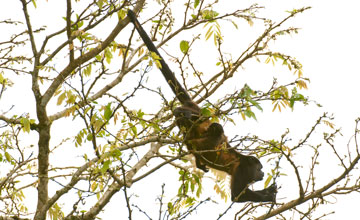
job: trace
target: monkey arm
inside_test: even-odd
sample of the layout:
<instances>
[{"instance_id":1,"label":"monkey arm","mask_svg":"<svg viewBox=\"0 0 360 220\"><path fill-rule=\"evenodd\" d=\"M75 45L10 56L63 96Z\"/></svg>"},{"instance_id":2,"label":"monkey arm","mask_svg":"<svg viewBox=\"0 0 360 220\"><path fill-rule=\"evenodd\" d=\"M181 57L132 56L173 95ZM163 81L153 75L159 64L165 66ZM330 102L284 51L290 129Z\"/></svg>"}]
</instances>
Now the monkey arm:
<instances>
[{"instance_id":1,"label":"monkey arm","mask_svg":"<svg viewBox=\"0 0 360 220\"><path fill-rule=\"evenodd\" d=\"M176 78L174 74L169 67L162 57L150 38L149 37L137 19L135 14L132 10L128 10L127 14L131 21L134 25L140 36L149 50L150 51L156 53L160 58L159 62L161 63L161 67L160 69L167 82L175 94L176 96L182 104L189 102L193 103L191 98L189 95Z\"/></svg>"}]
</instances>

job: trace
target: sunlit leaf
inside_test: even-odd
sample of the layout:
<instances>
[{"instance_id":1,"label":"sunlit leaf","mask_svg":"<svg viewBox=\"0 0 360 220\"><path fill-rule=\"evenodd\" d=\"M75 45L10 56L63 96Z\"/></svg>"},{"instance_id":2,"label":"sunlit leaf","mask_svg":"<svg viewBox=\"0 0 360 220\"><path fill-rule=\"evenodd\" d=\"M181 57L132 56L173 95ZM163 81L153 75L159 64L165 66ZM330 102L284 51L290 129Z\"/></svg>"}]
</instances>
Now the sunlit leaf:
<instances>
[{"instance_id":1,"label":"sunlit leaf","mask_svg":"<svg viewBox=\"0 0 360 220\"><path fill-rule=\"evenodd\" d=\"M194 3L194 8L197 8L198 4L199 6L200 0L195 0Z\"/></svg>"},{"instance_id":2,"label":"sunlit leaf","mask_svg":"<svg viewBox=\"0 0 360 220\"><path fill-rule=\"evenodd\" d=\"M57 101L57 105L61 105L64 100L66 97L66 92L64 92L58 97Z\"/></svg>"},{"instance_id":3,"label":"sunlit leaf","mask_svg":"<svg viewBox=\"0 0 360 220\"><path fill-rule=\"evenodd\" d=\"M259 105L259 103L251 99L249 99L249 102L255 106L255 107L261 111L263 111L262 107Z\"/></svg>"},{"instance_id":4,"label":"sunlit leaf","mask_svg":"<svg viewBox=\"0 0 360 220\"><path fill-rule=\"evenodd\" d=\"M161 57L157 54L155 52L151 52L150 54L152 59L154 60L155 64L157 67L157 68L161 69L162 67L161 62L160 64ZM151 59L149 62L149 65L152 65Z\"/></svg>"},{"instance_id":5,"label":"sunlit leaf","mask_svg":"<svg viewBox=\"0 0 360 220\"><path fill-rule=\"evenodd\" d=\"M12 158L10 154L8 152L4 152L6 153L3 155L5 155L5 159L9 162L11 162Z\"/></svg>"},{"instance_id":6,"label":"sunlit leaf","mask_svg":"<svg viewBox=\"0 0 360 220\"><path fill-rule=\"evenodd\" d=\"M205 39L207 40L211 37L213 33L212 28L212 26L210 26L210 27L206 33L205 35Z\"/></svg>"},{"instance_id":7,"label":"sunlit leaf","mask_svg":"<svg viewBox=\"0 0 360 220\"><path fill-rule=\"evenodd\" d=\"M119 20L121 20L125 18L126 16L126 11L124 10L120 10L117 12Z\"/></svg>"},{"instance_id":8,"label":"sunlit leaf","mask_svg":"<svg viewBox=\"0 0 360 220\"><path fill-rule=\"evenodd\" d=\"M105 108L104 111L104 116L105 120L109 121L111 117L113 112L112 113L111 104L110 102Z\"/></svg>"},{"instance_id":9,"label":"sunlit leaf","mask_svg":"<svg viewBox=\"0 0 360 220\"><path fill-rule=\"evenodd\" d=\"M5 78L3 76L1 72L0 73L0 84L5 84L4 81L5 83Z\"/></svg>"},{"instance_id":10,"label":"sunlit leaf","mask_svg":"<svg viewBox=\"0 0 360 220\"><path fill-rule=\"evenodd\" d=\"M92 133L91 133L89 134L88 134L86 139L89 141L92 141L93 137Z\"/></svg>"},{"instance_id":11,"label":"sunlit leaf","mask_svg":"<svg viewBox=\"0 0 360 220\"><path fill-rule=\"evenodd\" d=\"M231 21L233 25L234 25L236 29L238 29L238 25L233 21Z\"/></svg>"},{"instance_id":12,"label":"sunlit leaf","mask_svg":"<svg viewBox=\"0 0 360 220\"><path fill-rule=\"evenodd\" d=\"M243 120L245 121L246 120L246 116L245 116L244 112L240 112L241 115Z\"/></svg>"},{"instance_id":13,"label":"sunlit leaf","mask_svg":"<svg viewBox=\"0 0 360 220\"><path fill-rule=\"evenodd\" d=\"M252 109L249 108L245 110L244 113L248 118L255 118L253 119L257 120L254 112L250 110Z\"/></svg>"},{"instance_id":14,"label":"sunlit leaf","mask_svg":"<svg viewBox=\"0 0 360 220\"><path fill-rule=\"evenodd\" d=\"M182 53L186 54L188 52L189 46L189 42L184 40L183 39L180 43L180 49L182 52Z\"/></svg>"},{"instance_id":15,"label":"sunlit leaf","mask_svg":"<svg viewBox=\"0 0 360 220\"><path fill-rule=\"evenodd\" d=\"M297 80L296 82L297 86L301 89L308 89L307 84L305 81L301 80Z\"/></svg>"},{"instance_id":16,"label":"sunlit leaf","mask_svg":"<svg viewBox=\"0 0 360 220\"><path fill-rule=\"evenodd\" d=\"M101 9L103 7L104 1L105 0L99 0L97 1L96 2L97 6Z\"/></svg>"},{"instance_id":17,"label":"sunlit leaf","mask_svg":"<svg viewBox=\"0 0 360 220\"><path fill-rule=\"evenodd\" d=\"M271 58L272 57L267 57L266 61L265 59L265 64L268 64L270 62Z\"/></svg>"},{"instance_id":18,"label":"sunlit leaf","mask_svg":"<svg viewBox=\"0 0 360 220\"><path fill-rule=\"evenodd\" d=\"M267 179L266 179L264 184L264 188L267 188L269 186L271 179L272 181L273 176L272 175L268 175Z\"/></svg>"},{"instance_id":19,"label":"sunlit leaf","mask_svg":"<svg viewBox=\"0 0 360 220\"><path fill-rule=\"evenodd\" d=\"M105 59L108 64L112 63L111 62L112 57L113 59L113 55L109 49L107 49L109 48L105 49Z\"/></svg>"},{"instance_id":20,"label":"sunlit leaf","mask_svg":"<svg viewBox=\"0 0 360 220\"><path fill-rule=\"evenodd\" d=\"M91 188L90 188L93 193L98 187L98 183L94 181L91 185Z\"/></svg>"},{"instance_id":21,"label":"sunlit leaf","mask_svg":"<svg viewBox=\"0 0 360 220\"><path fill-rule=\"evenodd\" d=\"M35 0L31 0L35 8L37 8L36 1Z\"/></svg>"},{"instance_id":22,"label":"sunlit leaf","mask_svg":"<svg viewBox=\"0 0 360 220\"><path fill-rule=\"evenodd\" d=\"M168 202L167 206L169 214L172 215L174 212L174 208L172 203L170 202Z\"/></svg>"},{"instance_id":23,"label":"sunlit leaf","mask_svg":"<svg viewBox=\"0 0 360 220\"><path fill-rule=\"evenodd\" d=\"M89 76L91 75L92 67L91 63L90 65L89 65L83 70L83 74L88 77Z\"/></svg>"},{"instance_id":24,"label":"sunlit leaf","mask_svg":"<svg viewBox=\"0 0 360 220\"><path fill-rule=\"evenodd\" d=\"M103 175L109 168L111 163L111 162L112 161L109 160L105 161L102 165L102 166L100 170Z\"/></svg>"},{"instance_id":25,"label":"sunlit leaf","mask_svg":"<svg viewBox=\"0 0 360 220\"><path fill-rule=\"evenodd\" d=\"M22 130L25 132L29 133L30 131L31 122L30 121L28 118L24 118L24 117L20 119L20 122L22 126Z\"/></svg>"},{"instance_id":26,"label":"sunlit leaf","mask_svg":"<svg viewBox=\"0 0 360 220\"><path fill-rule=\"evenodd\" d=\"M216 18L219 14L218 12L211 10L203 10L202 13L203 20L204 19L210 20Z\"/></svg>"}]
</instances>

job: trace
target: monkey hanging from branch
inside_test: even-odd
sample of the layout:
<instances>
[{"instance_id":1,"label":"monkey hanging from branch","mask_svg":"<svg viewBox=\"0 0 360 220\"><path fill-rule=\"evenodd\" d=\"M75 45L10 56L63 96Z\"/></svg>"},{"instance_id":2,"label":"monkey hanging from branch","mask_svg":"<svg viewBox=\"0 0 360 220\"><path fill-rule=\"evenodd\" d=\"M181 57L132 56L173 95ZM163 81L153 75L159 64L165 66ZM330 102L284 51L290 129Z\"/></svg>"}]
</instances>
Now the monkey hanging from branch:
<instances>
[{"instance_id":1,"label":"monkey hanging from branch","mask_svg":"<svg viewBox=\"0 0 360 220\"><path fill-rule=\"evenodd\" d=\"M247 188L251 183L262 180L265 174L261 171L262 165L256 157L241 154L232 148L228 142L227 138L224 134L223 127L217 123L213 123L206 117L201 117L201 110L197 104L192 99L176 78L174 74L170 69L149 37L142 27L133 11L129 10L127 14L142 39L149 50L159 56L159 61L161 65L160 69L167 82L181 104L181 106L174 109L173 113L176 119L176 124L184 133L184 142L188 149L195 157L196 167L207 173L208 167L226 172L231 176L231 198L233 202L244 202L248 201L259 202L275 202L277 189L276 185L274 184L267 188L257 191L253 191Z\"/></svg>"}]
</instances>

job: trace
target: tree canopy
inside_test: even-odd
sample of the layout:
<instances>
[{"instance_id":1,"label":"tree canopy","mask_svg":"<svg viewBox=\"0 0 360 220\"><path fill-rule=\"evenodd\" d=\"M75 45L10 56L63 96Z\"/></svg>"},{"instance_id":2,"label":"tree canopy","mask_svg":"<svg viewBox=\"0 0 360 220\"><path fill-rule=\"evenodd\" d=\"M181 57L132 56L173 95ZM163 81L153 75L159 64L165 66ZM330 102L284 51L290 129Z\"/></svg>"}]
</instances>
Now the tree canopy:
<instances>
[{"instance_id":1,"label":"tree canopy","mask_svg":"<svg viewBox=\"0 0 360 220\"><path fill-rule=\"evenodd\" d=\"M0 20L3 31L0 42L0 219L107 219L111 216L132 219L187 219L209 211L201 207L224 205L211 211L216 219L267 219L275 216L279 219L295 216L302 219L322 219L332 212L324 212L320 207L329 203L340 194L360 192L360 175L356 171L360 157L358 142L358 119L355 123L354 133L345 147L336 145L336 138L342 134L333 121L333 115L326 113L320 115L307 130L285 130L277 137L264 137L246 131L246 122L253 119L261 129L260 114L269 117L276 112L289 112L300 106L305 108L320 105L306 96L309 81L300 61L285 51L278 50L275 43L298 33L300 28L292 26L291 21L306 14L310 7L291 9L276 21L260 14L267 9L260 5L235 1L229 2L216 0L172 1L118 0L72 1L17 0L0 10L12 11ZM229 196L229 176L216 170L206 174L193 165L193 157L184 145L182 132L175 126L173 111L179 104L160 72L159 57L147 51L126 14L129 9L139 14L139 19L182 84L200 108L203 115L223 125L233 148L244 154L255 156L261 160L267 173L262 185L266 187L275 182L279 186L277 203L231 203ZM255 65L263 65L270 71L253 74L250 82L247 70ZM272 75L270 70L275 66L285 69L287 73L283 75ZM324 155L333 159L330 165L322 161ZM333 170L324 177L319 178L329 167Z\"/></svg>"}]
</instances>

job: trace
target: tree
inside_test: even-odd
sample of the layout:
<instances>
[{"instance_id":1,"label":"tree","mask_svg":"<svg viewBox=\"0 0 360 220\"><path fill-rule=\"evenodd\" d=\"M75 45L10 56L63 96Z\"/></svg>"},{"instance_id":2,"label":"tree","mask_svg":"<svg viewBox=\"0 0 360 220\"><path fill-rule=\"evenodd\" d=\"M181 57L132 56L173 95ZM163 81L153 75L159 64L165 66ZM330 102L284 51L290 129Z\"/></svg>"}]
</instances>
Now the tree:
<instances>
[{"instance_id":1,"label":"tree","mask_svg":"<svg viewBox=\"0 0 360 220\"><path fill-rule=\"evenodd\" d=\"M157 57L149 54L135 32L126 15L127 10L141 11L140 18L147 30L151 30L152 39L161 47L168 62L193 98L201 106L204 115L223 124L228 122L236 124L241 119L254 119L271 102L273 111L281 111L286 108L294 109L296 103L309 104L309 100L300 92L307 88L308 79L303 76L302 65L292 56L272 50L272 43L283 35L296 34L299 29L287 26L287 22L308 9L304 8L289 11L287 16L277 22L258 16L261 6L255 5L230 11L221 9L219 1L202 1L198 0L185 2L159 1L119 1L113 0L52 2L19 0L14 6L13 14L0 21L3 29L10 30L0 44L0 90L1 114L0 156L1 166L0 193L1 219L47 219L95 219L111 204L110 199L119 194L123 194L122 205L126 203L128 219L132 219L141 214L150 218L129 192L135 182L150 187L149 177L164 169L179 176L175 180L178 189L172 188L166 197L165 187L155 186L163 190L156 203L139 194L144 204L159 205L158 218L184 219L212 199L203 197L203 191L211 191L211 197L220 195L219 203L228 200L227 179L223 173L205 174L191 165L192 158L183 146L181 132L175 127L172 111L178 104L164 80L155 81L160 75ZM317 214L318 207L329 202L328 197L360 191L360 176L353 176L360 154L357 140L359 119L356 123L354 135L348 145L347 152L333 143L340 132L331 121L329 114L323 114L296 144L291 139L291 133L287 131L279 138L267 139L254 135L229 137L231 143L238 151L255 155L265 161L270 170L264 184L276 182L283 187L278 191L289 189L298 193L281 199L276 203L246 203L234 208L233 204L218 212L220 219L232 209L236 219L266 219L274 216L285 219L289 215L295 215L310 219ZM241 67L255 59L260 64L283 64L292 74L281 83L274 79L265 89L255 89L244 83L239 90L235 79L241 73ZM243 48L235 42L227 42L224 27L230 24L235 32L244 26L244 21L251 26L256 25L261 27L261 33ZM322 168L321 153L330 149L341 168L323 182L317 183L317 169ZM199 45L205 42L209 45L212 40L214 53L208 56ZM204 183L206 177L213 177L214 190ZM296 184L282 184L278 180L285 176ZM316 138L320 129L325 129L321 143ZM55 9L46 17L38 15L48 12L52 3ZM207 59L207 67L199 66L200 59ZM166 184L170 182L169 178L161 180ZM230 44L233 50L225 49ZM21 9L23 17L18 16Z\"/></svg>"}]
</instances>

